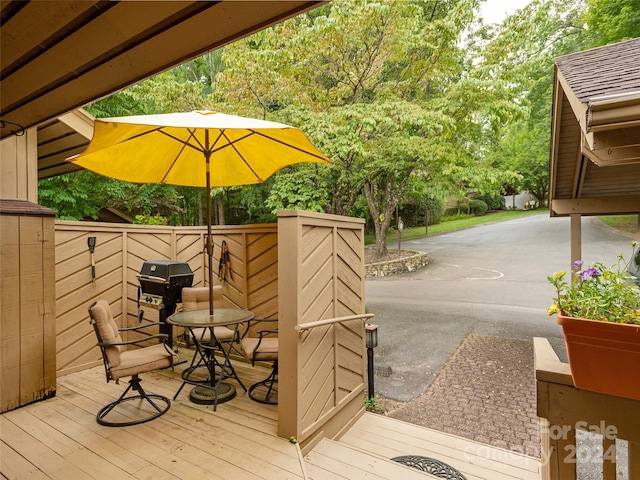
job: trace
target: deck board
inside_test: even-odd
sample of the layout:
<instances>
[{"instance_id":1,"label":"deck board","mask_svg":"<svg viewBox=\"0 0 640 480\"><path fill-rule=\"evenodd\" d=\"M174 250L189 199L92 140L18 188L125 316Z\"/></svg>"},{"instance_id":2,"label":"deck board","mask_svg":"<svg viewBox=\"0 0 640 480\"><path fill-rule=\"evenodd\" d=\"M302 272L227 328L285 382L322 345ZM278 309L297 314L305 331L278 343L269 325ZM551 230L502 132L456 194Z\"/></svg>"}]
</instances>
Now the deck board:
<instances>
[{"instance_id":1,"label":"deck board","mask_svg":"<svg viewBox=\"0 0 640 480\"><path fill-rule=\"evenodd\" d=\"M381 456L385 458L391 458L403 455L420 455L438 459L452 466L467 476L469 480L539 480L540 459L526 456L516 452L500 449L449 434L440 432L387 417L367 413L341 438L341 442Z\"/></svg>"},{"instance_id":2,"label":"deck board","mask_svg":"<svg viewBox=\"0 0 640 480\"><path fill-rule=\"evenodd\" d=\"M338 441L323 439L302 461L295 445L277 436L278 413L277 406L255 403L236 382L237 397L219 405L215 413L212 406L197 405L188 400L189 385L185 387L166 414L150 422L123 428L102 426L96 422L95 413L104 405L118 397L126 387L126 381L106 383L103 368L98 367L58 377L56 397L0 415L0 473L8 479L82 479L188 480L195 478L209 479L344 480L368 479L377 480L430 478L422 473L391 461L391 457L404 454L430 455L450 464L466 474L469 480L538 479L539 460L513 454L500 459L490 456L501 452L488 446L384 417L367 413ZM187 366L183 364L174 368L141 375L142 384L147 391L172 397L181 385L180 371ZM234 362L240 377L247 386L266 377L270 369ZM470 446L478 450L483 447L489 458L478 455L469 457ZM133 405L121 411L124 418L135 416L137 410Z\"/></svg>"},{"instance_id":3,"label":"deck board","mask_svg":"<svg viewBox=\"0 0 640 480\"><path fill-rule=\"evenodd\" d=\"M305 456L306 463L313 465L317 469L339 475L343 478L350 480L364 478L374 480L396 479L409 480L424 480L438 478L394 462L389 459L373 456L366 452L352 448L348 444L327 439L323 439L312 451Z\"/></svg>"}]
</instances>

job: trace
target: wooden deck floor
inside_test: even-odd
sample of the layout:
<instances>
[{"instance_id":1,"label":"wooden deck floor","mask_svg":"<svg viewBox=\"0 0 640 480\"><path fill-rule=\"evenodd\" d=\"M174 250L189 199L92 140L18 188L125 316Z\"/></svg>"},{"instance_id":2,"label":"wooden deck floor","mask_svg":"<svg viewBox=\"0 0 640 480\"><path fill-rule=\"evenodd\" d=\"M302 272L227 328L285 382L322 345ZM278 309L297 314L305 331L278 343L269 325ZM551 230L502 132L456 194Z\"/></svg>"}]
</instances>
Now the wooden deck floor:
<instances>
[{"instance_id":1,"label":"wooden deck floor","mask_svg":"<svg viewBox=\"0 0 640 480\"><path fill-rule=\"evenodd\" d=\"M391 461L391 457L403 454L431 455L459 468L471 480L536 479L537 465L532 458L497 454L495 449L455 437L372 414L365 414L340 442L323 440L303 460L296 445L277 437L277 407L255 403L239 388L236 398L218 406L217 413L209 406L198 405L188 401L188 385L165 415L149 423L121 428L100 426L94 417L99 408L119 396L126 385L106 384L101 367L58 377L56 397L0 415L0 472L6 479L102 479L109 480L132 479L307 479L322 480L345 479L418 479L435 478ZM180 385L179 365L174 373L168 370L141 375L146 391L173 397ZM240 378L248 384L266 377L269 371L235 361Z\"/></svg>"},{"instance_id":2,"label":"wooden deck floor","mask_svg":"<svg viewBox=\"0 0 640 480\"><path fill-rule=\"evenodd\" d=\"M437 459L453 467L465 475L468 480L538 480L540 476L540 460L513 452L500 449L452 435L440 432L387 417L367 413L337 442L325 439L321 441L306 458L307 464L312 464L318 469L331 471L335 473L346 472L355 465L362 470L368 470L372 476L367 478L416 478L408 467L403 467L407 471L396 477L386 475L387 465L392 458L405 455L418 455ZM356 478L343 473L339 478Z\"/></svg>"}]
</instances>

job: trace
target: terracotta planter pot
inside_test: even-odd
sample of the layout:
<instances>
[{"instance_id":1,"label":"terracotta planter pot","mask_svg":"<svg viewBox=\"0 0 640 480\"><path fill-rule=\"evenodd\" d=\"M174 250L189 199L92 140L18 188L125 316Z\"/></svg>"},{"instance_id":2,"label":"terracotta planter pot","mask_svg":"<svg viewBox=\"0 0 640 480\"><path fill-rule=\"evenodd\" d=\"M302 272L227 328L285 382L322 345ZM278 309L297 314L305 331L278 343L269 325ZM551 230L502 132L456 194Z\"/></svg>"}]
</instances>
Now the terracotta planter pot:
<instances>
[{"instance_id":1,"label":"terracotta planter pot","mask_svg":"<svg viewBox=\"0 0 640 480\"><path fill-rule=\"evenodd\" d=\"M557 321L563 328L574 386L581 389L623 397L640 400L640 325L623 324L569 317L558 314Z\"/></svg>"}]
</instances>

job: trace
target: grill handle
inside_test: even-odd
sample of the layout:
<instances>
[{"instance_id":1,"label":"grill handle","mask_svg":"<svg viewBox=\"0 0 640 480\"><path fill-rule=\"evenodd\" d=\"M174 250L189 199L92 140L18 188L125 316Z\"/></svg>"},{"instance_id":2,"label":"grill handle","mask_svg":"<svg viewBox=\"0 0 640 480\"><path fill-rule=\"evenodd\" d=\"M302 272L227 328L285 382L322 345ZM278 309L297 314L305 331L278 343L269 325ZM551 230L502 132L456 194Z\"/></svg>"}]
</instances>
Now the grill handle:
<instances>
[{"instance_id":1,"label":"grill handle","mask_svg":"<svg viewBox=\"0 0 640 480\"><path fill-rule=\"evenodd\" d=\"M140 279L147 280L154 283L169 283L169 279L167 278L162 277L152 276L137 274L137 278ZM192 274L173 274L175 275L171 275L171 277L188 277L194 275Z\"/></svg>"},{"instance_id":2,"label":"grill handle","mask_svg":"<svg viewBox=\"0 0 640 480\"><path fill-rule=\"evenodd\" d=\"M153 276L139 275L137 275L138 279L141 279L149 281L155 283L159 283L164 284L169 282L166 278Z\"/></svg>"}]
</instances>

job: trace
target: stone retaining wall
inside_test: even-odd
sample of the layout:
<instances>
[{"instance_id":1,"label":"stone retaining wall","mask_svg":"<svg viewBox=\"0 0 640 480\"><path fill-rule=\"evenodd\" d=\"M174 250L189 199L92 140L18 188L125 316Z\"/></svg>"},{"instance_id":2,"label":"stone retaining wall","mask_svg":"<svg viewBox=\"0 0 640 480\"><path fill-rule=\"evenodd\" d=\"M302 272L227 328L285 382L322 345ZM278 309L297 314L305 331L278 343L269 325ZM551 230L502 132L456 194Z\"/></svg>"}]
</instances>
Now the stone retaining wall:
<instances>
[{"instance_id":1,"label":"stone retaining wall","mask_svg":"<svg viewBox=\"0 0 640 480\"><path fill-rule=\"evenodd\" d=\"M414 255L409 256L401 259L370 264L365 265L367 279L368 278L375 277L381 277L389 275L407 272L412 272L417 270L428 264L428 254L424 252L413 251Z\"/></svg>"}]
</instances>

